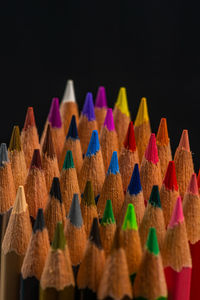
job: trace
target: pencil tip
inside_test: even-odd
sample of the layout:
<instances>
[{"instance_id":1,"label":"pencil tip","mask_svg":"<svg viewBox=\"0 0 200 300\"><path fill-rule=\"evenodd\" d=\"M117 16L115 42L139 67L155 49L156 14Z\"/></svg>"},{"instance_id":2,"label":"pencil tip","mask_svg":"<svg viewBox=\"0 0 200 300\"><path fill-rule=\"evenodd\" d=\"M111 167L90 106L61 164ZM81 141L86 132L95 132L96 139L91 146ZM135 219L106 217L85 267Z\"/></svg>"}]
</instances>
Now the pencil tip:
<instances>
[{"instance_id":1,"label":"pencil tip","mask_svg":"<svg viewBox=\"0 0 200 300\"><path fill-rule=\"evenodd\" d=\"M86 154L86 157L89 157L96 154L100 149L100 145L98 136L98 132L97 130L93 130L90 141L88 147Z\"/></svg>"},{"instance_id":2,"label":"pencil tip","mask_svg":"<svg viewBox=\"0 0 200 300\"><path fill-rule=\"evenodd\" d=\"M147 104L147 99L144 97L142 98L141 99L139 107L136 118L134 126L135 125L137 127L149 121L149 118Z\"/></svg>"},{"instance_id":3,"label":"pencil tip","mask_svg":"<svg viewBox=\"0 0 200 300\"><path fill-rule=\"evenodd\" d=\"M97 218L94 218L93 221L90 233L89 240L94 243L97 247L97 248L102 249L102 245L101 242L99 229L98 220Z\"/></svg>"},{"instance_id":4,"label":"pencil tip","mask_svg":"<svg viewBox=\"0 0 200 300\"><path fill-rule=\"evenodd\" d=\"M101 221L101 225L107 226L105 225L109 224L115 224L115 220L112 207L112 203L110 199L108 200L107 200L104 212L103 217Z\"/></svg>"},{"instance_id":5,"label":"pencil tip","mask_svg":"<svg viewBox=\"0 0 200 300\"><path fill-rule=\"evenodd\" d=\"M19 126L14 126L13 129L10 141L9 147L9 151L15 151L13 150L21 151L22 149L21 144L20 133Z\"/></svg>"},{"instance_id":6,"label":"pencil tip","mask_svg":"<svg viewBox=\"0 0 200 300\"><path fill-rule=\"evenodd\" d=\"M161 118L161 119L158 130L157 134L156 139L158 145L168 145L169 143L169 138L168 133L167 122L166 118Z\"/></svg>"},{"instance_id":7,"label":"pencil tip","mask_svg":"<svg viewBox=\"0 0 200 300\"><path fill-rule=\"evenodd\" d=\"M181 150L186 150L186 151L190 152L190 145L189 141L188 130L183 130L179 144L178 148Z\"/></svg>"},{"instance_id":8,"label":"pencil tip","mask_svg":"<svg viewBox=\"0 0 200 300\"><path fill-rule=\"evenodd\" d=\"M44 141L42 149L43 154L46 154L48 158L49 157L53 159L54 158L56 154L55 153L54 147L52 139L51 129L49 123L46 131L46 132Z\"/></svg>"},{"instance_id":9,"label":"pencil tip","mask_svg":"<svg viewBox=\"0 0 200 300\"><path fill-rule=\"evenodd\" d=\"M28 107L27 111L24 125L23 130L27 130L30 127L36 126L35 122L35 118L34 114L33 107Z\"/></svg>"},{"instance_id":10,"label":"pencil tip","mask_svg":"<svg viewBox=\"0 0 200 300\"><path fill-rule=\"evenodd\" d=\"M68 169L75 168L73 160L72 151L70 150L68 150L66 154L63 166L63 169L67 170Z\"/></svg>"},{"instance_id":11,"label":"pencil tip","mask_svg":"<svg viewBox=\"0 0 200 300\"><path fill-rule=\"evenodd\" d=\"M59 105L59 99L56 97L55 96L52 100L52 101L49 114L48 116L48 120L52 127L55 128L60 128L62 127L62 123L60 114Z\"/></svg>"},{"instance_id":12,"label":"pencil tip","mask_svg":"<svg viewBox=\"0 0 200 300\"><path fill-rule=\"evenodd\" d=\"M129 203L127 209L126 213L122 227L123 230L131 229L136 230L138 230L137 222L136 217L135 211L134 207L132 203Z\"/></svg>"},{"instance_id":13,"label":"pencil tip","mask_svg":"<svg viewBox=\"0 0 200 300\"><path fill-rule=\"evenodd\" d=\"M33 155L31 163L30 168L31 169L35 168L42 169L42 166L40 153L39 149L34 149Z\"/></svg>"},{"instance_id":14,"label":"pencil tip","mask_svg":"<svg viewBox=\"0 0 200 300\"><path fill-rule=\"evenodd\" d=\"M98 90L95 103L95 107L100 108L105 108L107 107L107 103L106 94L105 87L101 86L98 89Z\"/></svg>"},{"instance_id":15,"label":"pencil tip","mask_svg":"<svg viewBox=\"0 0 200 300\"><path fill-rule=\"evenodd\" d=\"M50 192L51 197L53 197L58 200L62 203L62 199L61 195L60 186L59 178L58 177L54 177L52 183L51 187Z\"/></svg>"},{"instance_id":16,"label":"pencil tip","mask_svg":"<svg viewBox=\"0 0 200 300\"><path fill-rule=\"evenodd\" d=\"M18 188L16 197L13 208L12 213L16 213L18 214L26 211L27 207L27 205L25 195L24 188L23 186L19 186Z\"/></svg>"},{"instance_id":17,"label":"pencil tip","mask_svg":"<svg viewBox=\"0 0 200 300\"><path fill-rule=\"evenodd\" d=\"M146 244L146 246L149 252L155 255L158 255L160 251L159 250L158 242L157 240L156 229L153 227L152 226L149 230L148 236Z\"/></svg>"},{"instance_id":18,"label":"pencil tip","mask_svg":"<svg viewBox=\"0 0 200 300\"><path fill-rule=\"evenodd\" d=\"M184 221L184 217L183 213L181 197L179 196L177 199L176 203L174 207L174 208L170 222L168 226L169 228L173 228L175 225L179 225L178 224L183 222Z\"/></svg>"},{"instance_id":19,"label":"pencil tip","mask_svg":"<svg viewBox=\"0 0 200 300\"><path fill-rule=\"evenodd\" d=\"M190 182L188 188L188 192L194 194L194 195L198 195L199 193L198 194L198 189L197 178L196 173L193 173L191 177Z\"/></svg>"},{"instance_id":20,"label":"pencil tip","mask_svg":"<svg viewBox=\"0 0 200 300\"><path fill-rule=\"evenodd\" d=\"M139 194L142 190L140 179L139 168L138 164L135 164L131 179L128 187L128 191L130 195L135 195Z\"/></svg>"},{"instance_id":21,"label":"pencil tip","mask_svg":"<svg viewBox=\"0 0 200 300\"><path fill-rule=\"evenodd\" d=\"M69 138L74 139L78 139L79 137L78 138L78 133L76 121L75 115L73 115L71 120L67 136L67 140Z\"/></svg>"},{"instance_id":22,"label":"pencil tip","mask_svg":"<svg viewBox=\"0 0 200 300\"><path fill-rule=\"evenodd\" d=\"M74 194L68 217L71 223L76 227L81 227L83 224L82 216L81 211L78 195L79 194Z\"/></svg>"},{"instance_id":23,"label":"pencil tip","mask_svg":"<svg viewBox=\"0 0 200 300\"><path fill-rule=\"evenodd\" d=\"M93 190L92 183L91 181L87 181L84 191L82 200L84 204L88 206L93 205L95 205L94 191Z\"/></svg>"},{"instance_id":24,"label":"pencil tip","mask_svg":"<svg viewBox=\"0 0 200 300\"><path fill-rule=\"evenodd\" d=\"M158 185L154 185L152 188L151 194L150 197L149 202L152 206L161 208L161 204L160 199L159 189Z\"/></svg>"},{"instance_id":25,"label":"pencil tip","mask_svg":"<svg viewBox=\"0 0 200 300\"><path fill-rule=\"evenodd\" d=\"M104 122L104 127L105 127L110 131L114 131L115 129L115 127L113 117L112 109L110 108L108 108L107 111L106 116Z\"/></svg>"},{"instance_id":26,"label":"pencil tip","mask_svg":"<svg viewBox=\"0 0 200 300\"><path fill-rule=\"evenodd\" d=\"M198 188L200 188L200 168L199 170L197 180Z\"/></svg>"},{"instance_id":27,"label":"pencil tip","mask_svg":"<svg viewBox=\"0 0 200 300\"><path fill-rule=\"evenodd\" d=\"M117 107L121 112L129 117L130 116L130 112L129 110L127 96L126 89L125 87L121 87L119 91L117 100L116 105Z\"/></svg>"},{"instance_id":28,"label":"pencil tip","mask_svg":"<svg viewBox=\"0 0 200 300\"><path fill-rule=\"evenodd\" d=\"M107 173L107 175L112 174L117 175L118 172L119 174L119 169L118 160L117 153L115 150L112 155L109 167Z\"/></svg>"},{"instance_id":29,"label":"pencil tip","mask_svg":"<svg viewBox=\"0 0 200 300\"><path fill-rule=\"evenodd\" d=\"M121 230L119 226L117 227L116 228L115 235L114 235L111 251L112 251L116 249L122 248L121 247L121 242L120 235L121 231L120 233Z\"/></svg>"},{"instance_id":30,"label":"pencil tip","mask_svg":"<svg viewBox=\"0 0 200 300\"><path fill-rule=\"evenodd\" d=\"M74 84L73 80L67 80L67 82L64 94L62 101L63 102L76 102L76 100L74 88Z\"/></svg>"},{"instance_id":31,"label":"pencil tip","mask_svg":"<svg viewBox=\"0 0 200 300\"><path fill-rule=\"evenodd\" d=\"M34 224L33 231L35 233L37 233L35 232L39 230L41 231L45 228L45 224L43 210L44 209L40 208L39 207L36 219Z\"/></svg>"},{"instance_id":32,"label":"pencil tip","mask_svg":"<svg viewBox=\"0 0 200 300\"><path fill-rule=\"evenodd\" d=\"M0 150L0 167L3 167L5 163L9 162L7 147L5 143L1 143Z\"/></svg>"},{"instance_id":33,"label":"pencil tip","mask_svg":"<svg viewBox=\"0 0 200 300\"><path fill-rule=\"evenodd\" d=\"M175 190L178 191L178 187L177 180L176 176L175 165L174 161L170 161L168 165L168 166L165 176L163 183L167 189L171 190Z\"/></svg>"},{"instance_id":34,"label":"pencil tip","mask_svg":"<svg viewBox=\"0 0 200 300\"><path fill-rule=\"evenodd\" d=\"M66 242L65 236L64 233L63 224L60 222L58 222L56 226L55 232L54 234L54 238L51 246L53 250L55 250L60 249L64 251L65 250Z\"/></svg>"},{"instance_id":35,"label":"pencil tip","mask_svg":"<svg viewBox=\"0 0 200 300\"><path fill-rule=\"evenodd\" d=\"M136 149L136 144L134 130L133 124L132 120L129 124L128 130L124 141L124 147L127 149L132 151L133 153Z\"/></svg>"},{"instance_id":36,"label":"pencil tip","mask_svg":"<svg viewBox=\"0 0 200 300\"><path fill-rule=\"evenodd\" d=\"M153 164L157 164L159 161L158 152L156 142L156 138L154 133L152 133L150 137L148 145L145 152L145 156L146 160L153 163Z\"/></svg>"},{"instance_id":37,"label":"pencil tip","mask_svg":"<svg viewBox=\"0 0 200 300\"><path fill-rule=\"evenodd\" d=\"M92 93L88 92L86 95L86 96L82 112L83 115L87 117L88 121L92 121L95 120L95 114L94 109L93 98Z\"/></svg>"}]
</instances>

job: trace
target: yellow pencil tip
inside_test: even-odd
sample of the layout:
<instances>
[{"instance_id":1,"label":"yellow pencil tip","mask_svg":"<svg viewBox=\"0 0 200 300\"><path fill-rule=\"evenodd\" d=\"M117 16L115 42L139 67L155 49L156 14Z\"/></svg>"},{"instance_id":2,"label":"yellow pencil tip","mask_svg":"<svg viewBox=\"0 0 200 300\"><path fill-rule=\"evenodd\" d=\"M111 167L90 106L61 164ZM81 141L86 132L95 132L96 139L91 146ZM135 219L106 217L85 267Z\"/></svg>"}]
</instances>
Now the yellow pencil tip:
<instances>
[{"instance_id":1,"label":"yellow pencil tip","mask_svg":"<svg viewBox=\"0 0 200 300\"><path fill-rule=\"evenodd\" d=\"M147 104L147 99L144 97L142 98L141 99L138 111L135 122L135 124L134 124L136 127L142 125L144 123L149 121L149 118Z\"/></svg>"},{"instance_id":2,"label":"yellow pencil tip","mask_svg":"<svg viewBox=\"0 0 200 300\"><path fill-rule=\"evenodd\" d=\"M116 105L119 110L124 114L126 114L129 118L130 114L128 104L127 98L126 89L125 87L121 87L119 91L117 100Z\"/></svg>"}]
</instances>

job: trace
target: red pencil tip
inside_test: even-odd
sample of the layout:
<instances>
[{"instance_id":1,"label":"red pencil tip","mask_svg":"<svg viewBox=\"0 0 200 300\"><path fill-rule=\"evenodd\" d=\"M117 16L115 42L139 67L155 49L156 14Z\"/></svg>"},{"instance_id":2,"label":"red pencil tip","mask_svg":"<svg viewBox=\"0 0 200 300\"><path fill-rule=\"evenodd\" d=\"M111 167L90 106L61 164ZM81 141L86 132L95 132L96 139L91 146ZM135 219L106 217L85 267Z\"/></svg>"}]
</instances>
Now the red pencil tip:
<instances>
[{"instance_id":1,"label":"red pencil tip","mask_svg":"<svg viewBox=\"0 0 200 300\"><path fill-rule=\"evenodd\" d=\"M31 162L30 169L35 168L41 169L42 168L41 159L40 153L39 149L35 149L33 153L32 161Z\"/></svg>"},{"instance_id":2,"label":"red pencil tip","mask_svg":"<svg viewBox=\"0 0 200 300\"><path fill-rule=\"evenodd\" d=\"M178 187L177 180L176 176L175 165L174 161L170 161L168 165L168 166L165 176L163 183L167 189L171 190L175 190L178 191Z\"/></svg>"},{"instance_id":3,"label":"red pencil tip","mask_svg":"<svg viewBox=\"0 0 200 300\"><path fill-rule=\"evenodd\" d=\"M183 213L181 197L179 196L177 199L172 215L170 222L168 226L169 228L173 228L175 225L179 225L178 224L183 222L184 221L184 217Z\"/></svg>"},{"instance_id":4,"label":"red pencil tip","mask_svg":"<svg viewBox=\"0 0 200 300\"><path fill-rule=\"evenodd\" d=\"M200 168L199 170L197 180L198 188L200 188Z\"/></svg>"},{"instance_id":5,"label":"red pencil tip","mask_svg":"<svg viewBox=\"0 0 200 300\"><path fill-rule=\"evenodd\" d=\"M126 136L125 140L124 141L124 146L125 148L130 150L134 152L136 149L136 144L134 130L133 124L132 120L129 124L128 130Z\"/></svg>"},{"instance_id":6,"label":"red pencil tip","mask_svg":"<svg viewBox=\"0 0 200 300\"><path fill-rule=\"evenodd\" d=\"M188 188L188 192L194 194L194 195L198 195L198 187L196 173L193 173L191 177L190 182Z\"/></svg>"},{"instance_id":7,"label":"red pencil tip","mask_svg":"<svg viewBox=\"0 0 200 300\"><path fill-rule=\"evenodd\" d=\"M188 130L183 130L179 144L178 148L181 150L185 150L189 152L190 152L190 147L188 134Z\"/></svg>"},{"instance_id":8,"label":"red pencil tip","mask_svg":"<svg viewBox=\"0 0 200 300\"><path fill-rule=\"evenodd\" d=\"M157 164L159 162L158 151L157 152L156 138L154 133L152 133L149 140L149 143L146 150L145 155L146 160L153 163L153 164Z\"/></svg>"},{"instance_id":9,"label":"red pencil tip","mask_svg":"<svg viewBox=\"0 0 200 300\"><path fill-rule=\"evenodd\" d=\"M24 128L22 129L26 130L30 127L36 126L35 125L35 119L34 114L33 107L28 107L25 121L24 126Z\"/></svg>"}]
</instances>

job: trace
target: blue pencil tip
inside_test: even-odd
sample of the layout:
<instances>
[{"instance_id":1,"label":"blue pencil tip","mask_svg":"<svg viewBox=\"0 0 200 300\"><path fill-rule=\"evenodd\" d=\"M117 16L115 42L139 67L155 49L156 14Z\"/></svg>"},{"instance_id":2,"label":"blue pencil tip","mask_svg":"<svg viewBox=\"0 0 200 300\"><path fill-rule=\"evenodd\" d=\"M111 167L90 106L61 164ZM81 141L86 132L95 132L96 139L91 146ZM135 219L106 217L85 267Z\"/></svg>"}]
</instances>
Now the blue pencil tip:
<instances>
[{"instance_id":1,"label":"blue pencil tip","mask_svg":"<svg viewBox=\"0 0 200 300\"><path fill-rule=\"evenodd\" d=\"M9 162L7 147L5 143L2 143L0 147L0 165L1 167L5 165L3 164Z\"/></svg>"},{"instance_id":2,"label":"blue pencil tip","mask_svg":"<svg viewBox=\"0 0 200 300\"><path fill-rule=\"evenodd\" d=\"M71 120L67 136L67 140L69 138L75 139L78 139L79 138L78 135L76 120L75 115L73 115Z\"/></svg>"},{"instance_id":3,"label":"blue pencil tip","mask_svg":"<svg viewBox=\"0 0 200 300\"><path fill-rule=\"evenodd\" d=\"M92 121L95 120L95 114L94 109L93 98L92 93L88 92L86 96L85 101L82 112L82 114L88 118L88 121Z\"/></svg>"},{"instance_id":4,"label":"blue pencil tip","mask_svg":"<svg viewBox=\"0 0 200 300\"><path fill-rule=\"evenodd\" d=\"M140 179L139 169L138 164L135 164L131 179L128 187L128 191L130 195L136 195L140 193L142 189Z\"/></svg>"},{"instance_id":5,"label":"blue pencil tip","mask_svg":"<svg viewBox=\"0 0 200 300\"><path fill-rule=\"evenodd\" d=\"M89 144L87 151L86 156L89 157L92 155L95 155L100 149L100 145L98 135L98 131L96 130L95 129L92 133L92 134Z\"/></svg>"},{"instance_id":6,"label":"blue pencil tip","mask_svg":"<svg viewBox=\"0 0 200 300\"><path fill-rule=\"evenodd\" d=\"M119 174L119 169L118 160L117 153L115 150L112 155L109 167L107 173L107 175L111 174L115 174L115 176L118 172Z\"/></svg>"}]
</instances>

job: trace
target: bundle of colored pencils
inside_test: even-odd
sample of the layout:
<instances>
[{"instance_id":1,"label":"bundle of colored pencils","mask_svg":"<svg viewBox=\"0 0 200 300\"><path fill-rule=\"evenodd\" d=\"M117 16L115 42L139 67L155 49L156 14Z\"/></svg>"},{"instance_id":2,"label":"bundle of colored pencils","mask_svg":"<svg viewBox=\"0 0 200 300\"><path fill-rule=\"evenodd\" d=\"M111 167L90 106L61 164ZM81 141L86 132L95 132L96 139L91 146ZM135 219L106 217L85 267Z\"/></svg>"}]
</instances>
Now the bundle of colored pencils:
<instances>
[{"instance_id":1,"label":"bundle of colored pencils","mask_svg":"<svg viewBox=\"0 0 200 300\"><path fill-rule=\"evenodd\" d=\"M200 172L197 179L194 169L188 134L184 129L173 159L166 118L161 118L157 134L152 133L146 98L141 99L135 122L131 121L126 89L121 86L114 109L109 107L104 86L99 87L94 106L92 93L87 93L80 117L76 100L73 81L68 80L61 104L58 98L53 98L40 140L38 133L33 108L29 106L21 133L18 126L14 125L8 149L4 142L0 148L0 300L130 300L134 299L147 300L200 300L200 290L198 284L200 276Z\"/></svg>"}]
</instances>

